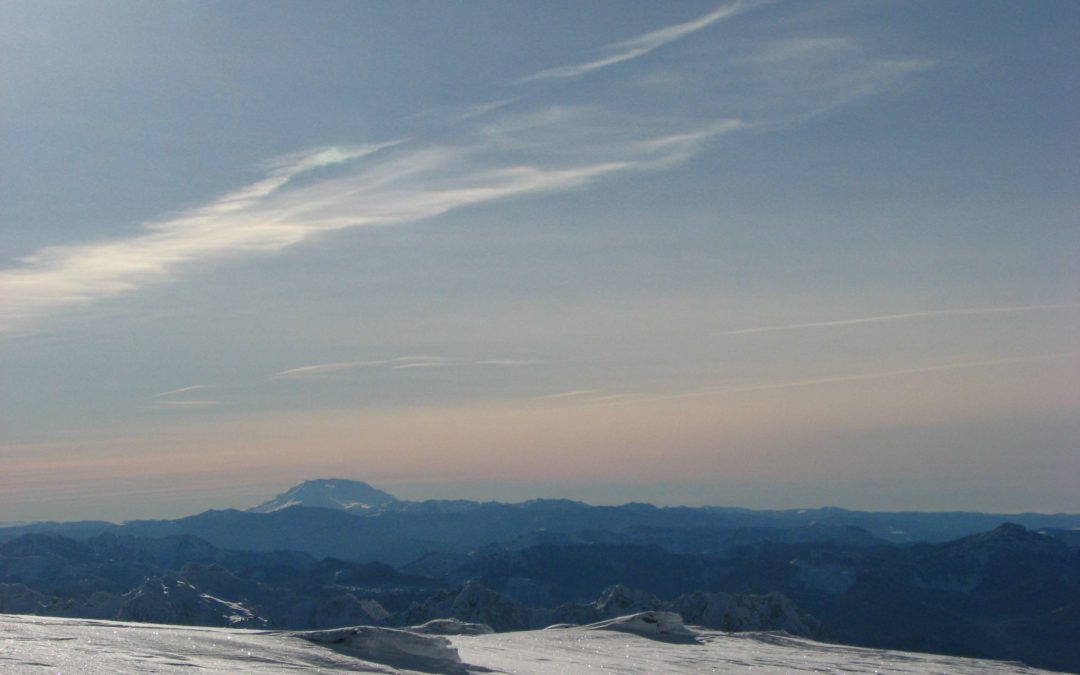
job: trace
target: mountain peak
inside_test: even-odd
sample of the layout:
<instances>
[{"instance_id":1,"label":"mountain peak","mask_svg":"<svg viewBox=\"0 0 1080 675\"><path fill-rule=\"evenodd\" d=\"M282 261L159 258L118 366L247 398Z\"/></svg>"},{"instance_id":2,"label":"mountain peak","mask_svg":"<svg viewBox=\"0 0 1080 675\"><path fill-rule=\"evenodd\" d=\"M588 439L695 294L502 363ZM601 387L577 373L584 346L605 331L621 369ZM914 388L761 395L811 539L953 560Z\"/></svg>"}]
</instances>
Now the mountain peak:
<instances>
[{"instance_id":1,"label":"mountain peak","mask_svg":"<svg viewBox=\"0 0 1080 675\"><path fill-rule=\"evenodd\" d=\"M316 507L343 510L357 510L379 506L398 501L395 497L364 482L345 479L331 479L308 480L294 486L285 492L249 510L258 513L268 513L295 506Z\"/></svg>"},{"instance_id":2,"label":"mountain peak","mask_svg":"<svg viewBox=\"0 0 1080 675\"><path fill-rule=\"evenodd\" d=\"M972 535L969 539L977 540L982 542L1009 543L1038 543L1045 542L1048 538L1034 531L1029 530L1021 525L1009 522L1004 522L988 532Z\"/></svg>"},{"instance_id":3,"label":"mountain peak","mask_svg":"<svg viewBox=\"0 0 1080 675\"><path fill-rule=\"evenodd\" d=\"M1029 535L1029 530L1021 525L1010 522L1004 522L991 531L997 536L1010 536L1014 537L1025 536Z\"/></svg>"},{"instance_id":4,"label":"mountain peak","mask_svg":"<svg viewBox=\"0 0 1080 675\"><path fill-rule=\"evenodd\" d=\"M971 535L955 541L944 544L947 549L983 558L1003 552L1019 553L1026 552L1043 556L1066 550L1066 546L1055 538L1041 534L1014 523L1006 522L989 531Z\"/></svg>"}]
</instances>

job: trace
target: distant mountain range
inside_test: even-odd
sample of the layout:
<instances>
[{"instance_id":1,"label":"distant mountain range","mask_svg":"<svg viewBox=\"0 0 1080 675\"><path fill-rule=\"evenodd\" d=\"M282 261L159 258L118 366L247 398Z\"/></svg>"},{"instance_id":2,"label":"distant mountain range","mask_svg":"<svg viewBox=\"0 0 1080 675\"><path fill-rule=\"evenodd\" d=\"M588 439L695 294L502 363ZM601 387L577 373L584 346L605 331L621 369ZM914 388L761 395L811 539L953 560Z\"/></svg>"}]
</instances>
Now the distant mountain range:
<instances>
[{"instance_id":1,"label":"distant mountain range","mask_svg":"<svg viewBox=\"0 0 1080 675\"><path fill-rule=\"evenodd\" d=\"M675 611L690 622L727 630L777 629L859 645L1023 661L1044 667L1080 670L1080 549L1076 548L1080 516L1062 514L870 513L830 509L767 512L728 508L660 508L645 504L594 506L567 500L535 500L518 504L459 501L405 502L362 482L328 479L303 483L249 511L213 511L175 520L30 524L0 529L0 611L189 624L309 629L354 624L413 625L444 617L489 624L497 630L517 630L555 623L590 623L637 611Z\"/></svg>"},{"instance_id":2,"label":"distant mountain range","mask_svg":"<svg viewBox=\"0 0 1080 675\"><path fill-rule=\"evenodd\" d=\"M33 614L190 625L291 629L312 629L354 625L414 625L445 617L486 624L500 631L529 629L559 623L589 623L635 611L669 609L681 605L698 624L731 630L781 630L806 637L821 637L818 623L780 595L693 594L665 604L650 594L617 586L605 589L595 602L547 608L528 606L474 581L454 585L396 570L380 563L357 564L287 552L261 553L221 550L189 535L156 540L104 533L83 542L48 534L26 534L0 545L0 613Z\"/></svg>"},{"instance_id":3,"label":"distant mountain range","mask_svg":"<svg viewBox=\"0 0 1080 675\"><path fill-rule=\"evenodd\" d=\"M0 541L26 533L47 532L82 540L106 532L144 537L163 537L193 534L221 548L258 551L290 550L360 562L376 560L396 565L408 563L429 552L466 552L490 544L507 544L522 547L538 543L607 543L657 545L671 552L715 555L759 542L790 543L825 541L868 546L883 543L941 542L992 529L1006 521L1076 541L1071 534L1080 529L1080 515L947 513L874 513L830 508L771 511L710 507L661 507L633 503L620 506L592 506L571 500L533 500L516 504L456 500L402 501L363 482L338 479L306 481L253 509L212 511L174 520L137 520L118 525L106 522L38 523L0 529Z\"/></svg>"}]
</instances>

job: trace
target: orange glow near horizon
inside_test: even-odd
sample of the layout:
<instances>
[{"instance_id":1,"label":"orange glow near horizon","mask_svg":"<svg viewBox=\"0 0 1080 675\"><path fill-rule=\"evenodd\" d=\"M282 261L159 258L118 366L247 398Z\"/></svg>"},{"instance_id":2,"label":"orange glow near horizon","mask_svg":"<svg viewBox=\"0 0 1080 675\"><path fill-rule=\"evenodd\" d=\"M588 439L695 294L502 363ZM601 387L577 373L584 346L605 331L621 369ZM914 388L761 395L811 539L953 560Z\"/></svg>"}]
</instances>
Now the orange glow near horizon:
<instances>
[{"instance_id":1,"label":"orange glow near horizon","mask_svg":"<svg viewBox=\"0 0 1080 675\"><path fill-rule=\"evenodd\" d=\"M988 371L735 393L704 393L676 399L633 399L587 404L567 399L520 400L423 407L232 414L199 424L180 418L148 430L133 430L125 439L20 448L6 464L0 483L0 499L9 504L63 499L92 501L98 495L190 489L205 495L230 488L292 483L315 476L349 476L382 485L421 484L546 482L630 484L650 482L701 484L718 481L776 484L803 481L882 479L971 473L971 449L913 444L867 449L866 443L844 440L872 438L876 430L941 426L963 421L985 423L1021 409L1034 416L1070 410L1069 386L1045 387L1050 376L1043 367L1026 380L1011 377L1013 388L992 387L999 373ZM1022 455L978 459L990 471L1026 472ZM1043 467L1046 474L1069 470L1070 459L1063 456L1059 466Z\"/></svg>"}]
</instances>

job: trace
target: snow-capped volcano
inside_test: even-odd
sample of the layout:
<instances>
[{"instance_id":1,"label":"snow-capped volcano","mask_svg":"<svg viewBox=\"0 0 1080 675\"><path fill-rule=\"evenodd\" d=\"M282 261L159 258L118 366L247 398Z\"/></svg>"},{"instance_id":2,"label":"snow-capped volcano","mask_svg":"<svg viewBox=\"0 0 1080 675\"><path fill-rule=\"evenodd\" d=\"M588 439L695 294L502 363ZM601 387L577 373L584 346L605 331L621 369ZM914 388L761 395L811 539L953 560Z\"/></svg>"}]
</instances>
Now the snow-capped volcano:
<instances>
[{"instance_id":1,"label":"snow-capped volcano","mask_svg":"<svg viewBox=\"0 0 1080 675\"><path fill-rule=\"evenodd\" d=\"M395 497L364 482L344 479L316 479L302 482L274 498L249 510L258 513L268 513L295 506L315 507L345 510L360 510L398 501Z\"/></svg>"}]
</instances>

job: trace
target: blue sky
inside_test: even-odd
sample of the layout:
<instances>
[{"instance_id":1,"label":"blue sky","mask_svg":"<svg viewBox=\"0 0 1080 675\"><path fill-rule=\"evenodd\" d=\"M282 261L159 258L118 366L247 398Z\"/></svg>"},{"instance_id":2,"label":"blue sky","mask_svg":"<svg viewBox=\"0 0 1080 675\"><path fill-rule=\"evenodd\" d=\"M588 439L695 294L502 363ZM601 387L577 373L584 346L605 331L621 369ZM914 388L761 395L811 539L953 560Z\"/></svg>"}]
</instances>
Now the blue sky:
<instances>
[{"instance_id":1,"label":"blue sky","mask_svg":"<svg viewBox=\"0 0 1080 675\"><path fill-rule=\"evenodd\" d=\"M334 475L368 480L402 496L520 499L534 496L780 507L832 505L869 509L1079 510L1080 259L1076 72L1080 11L1074 3L796 2L665 3L263 3L9 2L0 7L3 91L0 103L0 511L5 519L179 515L211 506L243 506L303 478Z\"/></svg>"}]
</instances>

